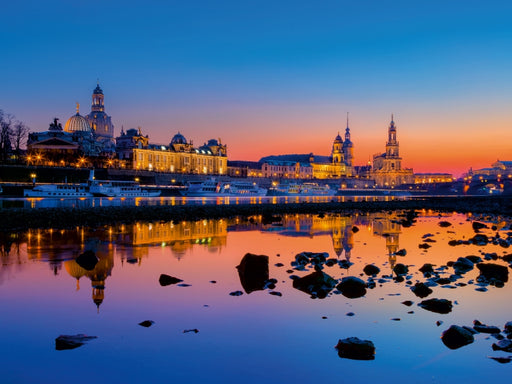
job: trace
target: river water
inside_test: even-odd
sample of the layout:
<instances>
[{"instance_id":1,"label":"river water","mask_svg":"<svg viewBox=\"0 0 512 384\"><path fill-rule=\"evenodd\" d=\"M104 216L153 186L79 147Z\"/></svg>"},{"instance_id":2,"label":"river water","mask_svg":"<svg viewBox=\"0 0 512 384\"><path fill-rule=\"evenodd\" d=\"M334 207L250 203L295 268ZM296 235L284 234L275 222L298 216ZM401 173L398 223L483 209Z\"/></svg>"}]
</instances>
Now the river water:
<instances>
[{"instance_id":1,"label":"river water","mask_svg":"<svg viewBox=\"0 0 512 384\"><path fill-rule=\"evenodd\" d=\"M487 333L476 334L474 342L459 349L448 349L439 337L451 324L472 326L475 319L502 329L505 323L512 320L510 282L500 288L476 282L479 272L477 267L448 284L432 286L433 293L426 298L419 298L409 289L418 281L428 281L418 268L430 262L436 269L467 255L481 256L485 263L508 264L498 257L509 253L504 244L464 244L449 246L449 240L466 240L475 236L471 221L478 219L487 225L480 233L506 239L511 225L499 218L475 218L470 215L447 215L423 210L413 222L404 222L400 212L363 214L348 217L336 215L291 215L271 220L255 217L248 220L209 220L174 223L159 222L97 228L77 228L73 230L39 230L1 234L0 301L0 348L3 383L132 383L151 382L216 383L288 383L399 382L426 383L479 382L510 377L512 364L501 364L489 358L512 355L490 348L496 339ZM306 276L315 271L311 265L302 268L292 265L297 254L306 251L327 253L332 262L321 270L338 281L345 276L355 276L368 281L362 270L369 263L381 268L373 287L362 297L350 299L334 289L323 299L293 287L294 278ZM269 256L268 277L278 282L259 287L245 280L236 268L246 253ZM355 360L339 357L335 347L339 339L355 337L373 342L376 349L375 360ZM56 350L55 340L58 336L84 334L96 337L76 349ZM447 314L431 312L417 305L430 297L451 300L454 308ZM93 270L84 269L74 259L89 249L100 259ZM158 282L162 273L181 279L182 283L163 286ZM410 271L401 279L391 272L397 264L406 264ZM437 270L440 277L453 276L453 267ZM155 322L147 328L138 324L146 319ZM405 257L394 254L401 249L407 250ZM448 221L451 226L441 227L440 221ZM409 306L402 303L408 300L414 302Z\"/></svg>"}]
</instances>

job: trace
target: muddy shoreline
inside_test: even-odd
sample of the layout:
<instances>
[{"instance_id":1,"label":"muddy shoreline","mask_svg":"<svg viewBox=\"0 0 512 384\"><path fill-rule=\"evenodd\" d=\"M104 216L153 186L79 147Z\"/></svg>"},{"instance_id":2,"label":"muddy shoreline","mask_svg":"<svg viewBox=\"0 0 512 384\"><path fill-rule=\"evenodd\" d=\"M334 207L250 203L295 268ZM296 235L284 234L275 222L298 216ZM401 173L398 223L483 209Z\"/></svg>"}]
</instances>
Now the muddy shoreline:
<instances>
[{"instance_id":1,"label":"muddy shoreline","mask_svg":"<svg viewBox=\"0 0 512 384\"><path fill-rule=\"evenodd\" d=\"M424 209L442 212L451 212L485 214L512 216L512 197L471 197L428 197L415 200L378 202L348 202L277 204L206 205L198 206L152 206L128 207L61 208L5 208L0 210L0 231L14 231L35 228L48 228L61 229L79 226L89 226L94 227L119 223L132 223L138 221L191 221L203 219L214 219L260 215L267 216L287 214L325 214L329 213L344 214L350 214L356 212L368 212L398 210L419 210Z\"/></svg>"}]
</instances>

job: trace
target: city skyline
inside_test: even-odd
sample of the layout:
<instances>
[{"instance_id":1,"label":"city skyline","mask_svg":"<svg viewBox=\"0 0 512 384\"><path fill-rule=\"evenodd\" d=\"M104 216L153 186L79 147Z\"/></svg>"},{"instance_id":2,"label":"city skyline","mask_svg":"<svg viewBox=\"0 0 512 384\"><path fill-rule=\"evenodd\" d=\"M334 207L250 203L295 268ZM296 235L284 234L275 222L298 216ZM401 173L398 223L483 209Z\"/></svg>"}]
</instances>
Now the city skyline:
<instances>
[{"instance_id":1,"label":"city skyline","mask_svg":"<svg viewBox=\"0 0 512 384\"><path fill-rule=\"evenodd\" d=\"M343 1L319 3L309 2L248 2L244 4L228 1L212 4L197 2L193 4L149 2L142 9L137 3L112 1L97 10L88 2L49 1L43 5L36 2L4 5L7 28L13 34L0 36L6 59L0 62L3 79L0 108L26 123L32 131L42 131L57 116L63 123L74 114L76 101L80 103L82 116L90 110L90 97L98 79L105 93L105 111L112 117L116 136L124 129L141 127L153 143L167 143L178 131L199 145L211 138L220 138L228 147L229 160L257 160L264 156L288 153L329 154L334 136L344 133L348 111L356 165L365 165L374 154L383 152L388 126L393 112L404 166L418 172L449 172L459 176L470 168L486 167L496 160L509 160L512 118L509 105L512 98L511 52L512 30L507 17L512 6L498 2L430 2L422 4L397 1L385 4L369 1L358 4Z\"/></svg>"}]
</instances>

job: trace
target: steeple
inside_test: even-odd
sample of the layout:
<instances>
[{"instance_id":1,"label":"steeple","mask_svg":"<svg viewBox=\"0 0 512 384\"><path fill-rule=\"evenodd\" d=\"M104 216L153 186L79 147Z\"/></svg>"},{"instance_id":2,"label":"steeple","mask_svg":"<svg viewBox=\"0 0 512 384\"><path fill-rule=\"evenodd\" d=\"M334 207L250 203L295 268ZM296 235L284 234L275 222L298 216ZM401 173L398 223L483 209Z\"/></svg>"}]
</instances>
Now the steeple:
<instances>
[{"instance_id":1,"label":"steeple","mask_svg":"<svg viewBox=\"0 0 512 384\"><path fill-rule=\"evenodd\" d=\"M79 115L79 106L80 106L79 102L76 102L76 115Z\"/></svg>"},{"instance_id":2,"label":"steeple","mask_svg":"<svg viewBox=\"0 0 512 384\"><path fill-rule=\"evenodd\" d=\"M349 112L347 112L347 123L345 135L345 144L348 144L347 141L350 143L350 136L349 119Z\"/></svg>"},{"instance_id":3,"label":"steeple","mask_svg":"<svg viewBox=\"0 0 512 384\"><path fill-rule=\"evenodd\" d=\"M396 137L396 128L395 123L393 117L393 113L391 116L391 121L388 130L388 144L393 144L391 145L397 144Z\"/></svg>"},{"instance_id":4,"label":"steeple","mask_svg":"<svg viewBox=\"0 0 512 384\"><path fill-rule=\"evenodd\" d=\"M92 102L91 111L96 112L104 112L104 95L102 90L100 87L99 82L98 82L96 87L93 91L92 98Z\"/></svg>"}]
</instances>

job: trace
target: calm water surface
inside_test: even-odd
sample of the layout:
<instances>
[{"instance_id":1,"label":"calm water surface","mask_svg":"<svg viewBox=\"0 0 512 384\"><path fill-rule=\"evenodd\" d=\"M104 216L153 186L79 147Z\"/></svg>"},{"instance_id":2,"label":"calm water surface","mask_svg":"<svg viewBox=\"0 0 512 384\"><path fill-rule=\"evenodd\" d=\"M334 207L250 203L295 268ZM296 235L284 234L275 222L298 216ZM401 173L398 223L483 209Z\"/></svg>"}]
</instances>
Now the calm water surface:
<instances>
[{"instance_id":1,"label":"calm water surface","mask_svg":"<svg viewBox=\"0 0 512 384\"><path fill-rule=\"evenodd\" d=\"M1 235L2 265L0 269L0 348L3 383L132 383L164 381L190 383L260 383L264 382L337 383L350 382L473 383L510 377L512 364L499 364L487 356L509 356L503 352L492 352L493 338L485 334L476 334L474 343L452 351L440 341L440 334L452 324L472 326L474 319L502 328L512 318L510 281L502 288L489 286L486 292L476 291L476 268L457 281L469 284L451 289L455 284L433 287L434 292L427 298L444 298L454 301L453 312L441 315L416 306L421 300L412 293L406 281L400 282L387 278L361 298L349 299L333 292L325 299L312 299L309 294L293 288L290 275L305 276L314 270L291 271L295 255L303 251L326 252L337 261L347 260L353 263L347 270L336 264L323 270L337 280L349 275L361 277L365 264L373 263L381 269L379 278L391 274L393 264L403 263L409 266L411 283L426 280L418 270L426 262L440 266L463 255L506 254L508 250L496 245L449 245L447 241L472 238L471 218L463 215L439 215L423 211L411 227L401 227L397 213L353 216L285 216L281 222L263 224L259 216L250 221L225 220L173 223L140 223L129 226L38 231ZM269 256L269 277L277 279L276 288L245 293L236 267L247 252ZM375 361L362 361L339 358L334 347L339 339L353 336L373 341L376 348ZM79 348L61 351L55 350L55 338L63 334L72 335L81 333L97 337ZM93 250L100 259L94 270L86 271L73 260L85 250ZM180 278L187 286L160 286L158 277L163 273ZM418 248L427 233L432 234L431 249ZM509 228L497 218L498 231L504 239ZM144 320L153 320L155 324L147 329L137 324ZM393 256L398 249L407 249L407 256ZM453 225L444 229L438 225L441 219ZM449 277L454 269L449 268L440 275ZM496 231L484 228L483 233L494 235ZM242 296L230 296L233 291L243 291ZM406 300L415 302L409 307L401 303Z\"/></svg>"}]
</instances>

